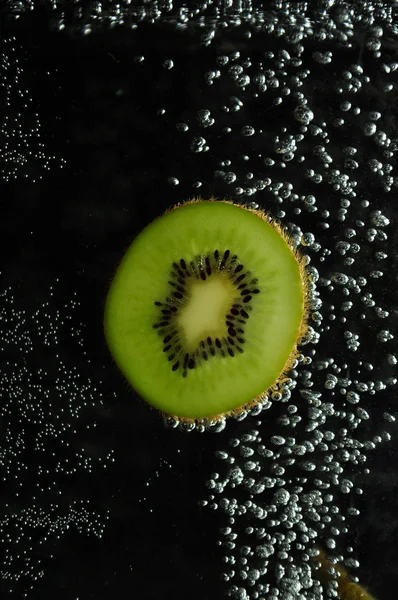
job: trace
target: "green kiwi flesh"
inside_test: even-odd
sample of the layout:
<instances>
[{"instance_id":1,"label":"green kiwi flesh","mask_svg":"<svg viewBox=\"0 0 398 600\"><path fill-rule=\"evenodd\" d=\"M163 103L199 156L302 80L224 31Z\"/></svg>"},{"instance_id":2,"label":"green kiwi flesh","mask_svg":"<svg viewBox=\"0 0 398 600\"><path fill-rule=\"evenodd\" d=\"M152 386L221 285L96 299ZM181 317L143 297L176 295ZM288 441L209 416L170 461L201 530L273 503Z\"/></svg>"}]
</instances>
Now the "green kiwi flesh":
<instances>
[{"instance_id":1,"label":"green kiwi flesh","mask_svg":"<svg viewBox=\"0 0 398 600\"><path fill-rule=\"evenodd\" d=\"M257 399L275 383L286 368L302 334L305 305L305 286L302 264L283 233L264 213L226 201L200 200L179 205L151 223L136 237L124 256L112 282L105 303L104 326L106 340L114 360L130 384L145 401L166 414L189 420L212 419L233 413Z\"/></svg>"}]
</instances>

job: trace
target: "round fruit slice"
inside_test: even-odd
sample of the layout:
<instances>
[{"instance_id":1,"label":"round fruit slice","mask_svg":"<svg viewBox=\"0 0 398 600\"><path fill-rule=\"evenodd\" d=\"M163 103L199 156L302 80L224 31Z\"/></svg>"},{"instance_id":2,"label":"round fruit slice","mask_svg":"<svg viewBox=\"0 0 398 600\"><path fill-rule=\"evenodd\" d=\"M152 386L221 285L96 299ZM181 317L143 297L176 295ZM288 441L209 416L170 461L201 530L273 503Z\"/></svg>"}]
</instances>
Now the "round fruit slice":
<instances>
[{"instance_id":1,"label":"round fruit slice","mask_svg":"<svg viewBox=\"0 0 398 600\"><path fill-rule=\"evenodd\" d=\"M137 236L123 258L110 287L106 302L104 322L106 340L117 365L131 385L144 400L164 413L186 420L212 419L238 412L261 400L262 394L270 388L291 365L298 342L304 333L306 289L303 263L291 247L285 233L263 213L225 201L207 201L195 200L174 208L150 224Z\"/></svg>"}]
</instances>

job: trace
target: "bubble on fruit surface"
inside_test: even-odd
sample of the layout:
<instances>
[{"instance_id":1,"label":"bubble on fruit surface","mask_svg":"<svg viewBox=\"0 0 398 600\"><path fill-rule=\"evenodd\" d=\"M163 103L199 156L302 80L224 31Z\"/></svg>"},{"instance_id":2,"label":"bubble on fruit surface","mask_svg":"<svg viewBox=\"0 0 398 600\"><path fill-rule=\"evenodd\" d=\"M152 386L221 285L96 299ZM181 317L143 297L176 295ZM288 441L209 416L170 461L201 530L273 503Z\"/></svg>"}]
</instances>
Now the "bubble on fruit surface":
<instances>
[{"instance_id":1,"label":"bubble on fruit surface","mask_svg":"<svg viewBox=\"0 0 398 600\"><path fill-rule=\"evenodd\" d=\"M113 463L113 452L95 444L92 439L96 426L95 416L103 404L100 382L82 374L77 363L65 354L64 345L75 348L76 356L84 355L83 326L77 323L74 315L78 304L75 296L60 307L56 301L60 285L56 283L48 289L47 298L42 304L29 310L21 307L17 287L10 286L0 292L0 321L2 325L0 348L2 367L0 378L1 405L0 410L1 432L0 459L4 489L2 497L2 514L0 520L0 535L2 542L2 556L1 575L4 589L20 593L24 598L44 574L43 556L52 558L58 542L70 530L74 530L83 536L102 538L108 519L108 511L97 505L93 498L80 492L76 482L82 477L88 481L102 472ZM48 360L38 362L37 352Z\"/></svg>"}]
</instances>

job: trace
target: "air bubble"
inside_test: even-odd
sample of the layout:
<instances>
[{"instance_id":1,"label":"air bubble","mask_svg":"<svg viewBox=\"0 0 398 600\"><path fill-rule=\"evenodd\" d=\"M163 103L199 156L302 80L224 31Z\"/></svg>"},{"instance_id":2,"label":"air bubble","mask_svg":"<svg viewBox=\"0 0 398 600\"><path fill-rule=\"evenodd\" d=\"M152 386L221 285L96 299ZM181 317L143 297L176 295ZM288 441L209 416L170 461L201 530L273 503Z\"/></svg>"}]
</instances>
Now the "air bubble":
<instances>
[{"instance_id":1,"label":"air bubble","mask_svg":"<svg viewBox=\"0 0 398 600\"><path fill-rule=\"evenodd\" d=\"M299 105L294 111L294 117L301 123L307 125L314 119L314 113L306 106Z\"/></svg>"},{"instance_id":2,"label":"air bubble","mask_svg":"<svg viewBox=\"0 0 398 600\"><path fill-rule=\"evenodd\" d=\"M206 151L206 139L201 136L197 136L192 140L191 144L191 148L192 152L197 153L203 152Z\"/></svg>"},{"instance_id":3,"label":"air bubble","mask_svg":"<svg viewBox=\"0 0 398 600\"><path fill-rule=\"evenodd\" d=\"M364 132L365 136L371 136L375 134L377 130L377 127L375 123L371 122L372 123L366 123L364 127Z\"/></svg>"},{"instance_id":4,"label":"air bubble","mask_svg":"<svg viewBox=\"0 0 398 600\"><path fill-rule=\"evenodd\" d=\"M250 136L254 135L255 131L256 130L252 127L247 125L242 128L242 135L247 137Z\"/></svg>"}]
</instances>

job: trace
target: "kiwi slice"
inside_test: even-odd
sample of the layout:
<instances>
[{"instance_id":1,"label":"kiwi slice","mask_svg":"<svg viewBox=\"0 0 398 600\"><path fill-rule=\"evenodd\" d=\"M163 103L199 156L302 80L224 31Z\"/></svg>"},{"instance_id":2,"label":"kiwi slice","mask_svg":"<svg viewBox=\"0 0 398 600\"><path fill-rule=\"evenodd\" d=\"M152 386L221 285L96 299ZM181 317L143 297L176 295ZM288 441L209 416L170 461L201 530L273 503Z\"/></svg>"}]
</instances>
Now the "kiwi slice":
<instances>
[{"instance_id":1,"label":"kiwi slice","mask_svg":"<svg viewBox=\"0 0 398 600\"><path fill-rule=\"evenodd\" d=\"M124 256L112 282L106 299L104 321L105 337L114 360L130 384L142 398L165 414L187 420L211 420L239 412L261 401L265 392L278 381L291 365L295 357L297 343L304 334L307 290L303 261L291 246L284 231L263 212L222 200L193 200L171 209L147 226L135 239Z\"/></svg>"}]
</instances>

